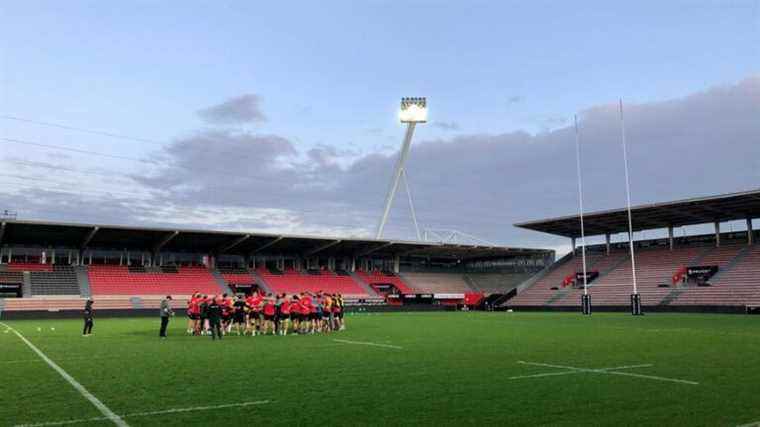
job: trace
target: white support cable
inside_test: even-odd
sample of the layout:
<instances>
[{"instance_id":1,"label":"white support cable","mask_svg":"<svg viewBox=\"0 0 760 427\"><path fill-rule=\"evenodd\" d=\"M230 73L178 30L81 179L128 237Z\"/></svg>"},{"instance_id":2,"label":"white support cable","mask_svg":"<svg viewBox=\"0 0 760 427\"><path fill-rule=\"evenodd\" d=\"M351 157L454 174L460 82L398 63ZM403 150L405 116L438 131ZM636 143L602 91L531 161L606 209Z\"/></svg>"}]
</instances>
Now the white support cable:
<instances>
[{"instance_id":1,"label":"white support cable","mask_svg":"<svg viewBox=\"0 0 760 427\"><path fill-rule=\"evenodd\" d=\"M628 160L627 153L627 146L623 108L623 103L621 98L619 102L619 107L621 131L621 135L623 150L624 163L626 186L629 235L629 244L632 268L633 290L634 295L638 295L637 288L637 282L634 245L633 238L631 203L631 197Z\"/></svg>"},{"instance_id":2,"label":"white support cable","mask_svg":"<svg viewBox=\"0 0 760 427\"><path fill-rule=\"evenodd\" d=\"M415 229L418 242L422 240L421 234L417 219L412 196L409 183L408 182L408 176L405 168L402 169L402 174L405 185L406 192L408 197L408 201L411 213L411 214Z\"/></svg>"},{"instance_id":3,"label":"white support cable","mask_svg":"<svg viewBox=\"0 0 760 427\"><path fill-rule=\"evenodd\" d=\"M584 295L588 295L587 263L586 256L586 245L585 236L584 217L583 194L582 178L581 159L581 154L580 139L577 115L574 116L576 151L576 157L577 173L579 196L579 211L581 234L582 259Z\"/></svg>"}]
</instances>

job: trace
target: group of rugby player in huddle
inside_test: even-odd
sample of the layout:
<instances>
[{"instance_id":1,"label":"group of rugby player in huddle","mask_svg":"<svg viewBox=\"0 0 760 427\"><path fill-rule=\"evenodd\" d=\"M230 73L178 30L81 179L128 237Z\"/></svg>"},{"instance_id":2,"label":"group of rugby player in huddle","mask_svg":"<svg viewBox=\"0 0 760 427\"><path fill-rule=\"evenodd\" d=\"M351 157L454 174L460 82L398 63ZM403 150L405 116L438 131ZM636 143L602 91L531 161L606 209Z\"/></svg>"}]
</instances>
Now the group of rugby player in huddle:
<instances>
[{"instance_id":1,"label":"group of rugby player in huddle","mask_svg":"<svg viewBox=\"0 0 760 427\"><path fill-rule=\"evenodd\" d=\"M231 333L234 329L237 335L248 335L252 336L269 334L285 336L289 333L310 334L342 330L346 329L343 318L344 302L342 295L319 292L315 294L305 293L291 296L284 294L274 296L270 294L265 295L257 291L250 295L231 297L226 294L219 296L209 296L195 293L188 302L187 309L188 319L187 334L220 336Z\"/></svg>"}]
</instances>

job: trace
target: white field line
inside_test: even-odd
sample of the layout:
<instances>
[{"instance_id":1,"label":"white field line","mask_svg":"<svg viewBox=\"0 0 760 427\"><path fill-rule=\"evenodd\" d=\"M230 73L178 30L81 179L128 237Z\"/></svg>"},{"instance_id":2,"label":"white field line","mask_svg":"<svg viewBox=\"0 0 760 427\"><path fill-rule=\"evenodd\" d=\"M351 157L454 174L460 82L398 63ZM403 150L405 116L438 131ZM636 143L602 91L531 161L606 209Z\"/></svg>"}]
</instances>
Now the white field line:
<instances>
[{"instance_id":1,"label":"white field line","mask_svg":"<svg viewBox=\"0 0 760 427\"><path fill-rule=\"evenodd\" d=\"M736 427L760 427L760 421L755 421L757 422L752 422L747 424L743 424Z\"/></svg>"},{"instance_id":2,"label":"white field line","mask_svg":"<svg viewBox=\"0 0 760 427\"><path fill-rule=\"evenodd\" d=\"M48 357L21 334L16 330L4 323L0 322L0 325L4 326L14 333L18 337L43 360L61 376L68 382L84 397L89 401L104 415L104 419L109 420L119 427L129 427L129 425L102 402L98 398L91 394L88 390Z\"/></svg>"},{"instance_id":3,"label":"white field line","mask_svg":"<svg viewBox=\"0 0 760 427\"><path fill-rule=\"evenodd\" d=\"M631 365L623 366L608 368L600 368L599 370L609 371L610 370L619 370L632 369L639 368L652 367L655 365L651 364L641 364L637 365Z\"/></svg>"},{"instance_id":4,"label":"white field line","mask_svg":"<svg viewBox=\"0 0 760 427\"><path fill-rule=\"evenodd\" d=\"M575 370L570 370L568 371L557 372L549 373L542 373L540 374L526 375L509 377L508 379L512 380L519 379L536 378L554 376L558 376L576 374L581 373L581 371Z\"/></svg>"},{"instance_id":5,"label":"white field line","mask_svg":"<svg viewBox=\"0 0 760 427\"><path fill-rule=\"evenodd\" d=\"M610 370L612 368L602 369L593 369L581 368L569 366L530 362L518 361L518 363L522 364L547 367L581 372L625 376L661 381L668 382L672 382L691 385L698 385L698 382L680 379L648 375L638 374L627 372L621 372Z\"/></svg>"},{"instance_id":6,"label":"white field line","mask_svg":"<svg viewBox=\"0 0 760 427\"><path fill-rule=\"evenodd\" d=\"M340 339L333 339L334 342L349 344L359 345L372 346L402 350L404 348L402 347L393 345L367 342L352 341Z\"/></svg>"},{"instance_id":7,"label":"white field line","mask_svg":"<svg viewBox=\"0 0 760 427\"><path fill-rule=\"evenodd\" d=\"M90 357L82 356L75 357L71 357L56 359L59 363L61 362L83 360L109 359L113 357L99 356L94 356ZM5 364L12 364L35 363L43 363L45 360L41 360L34 358L36 359L22 359L14 360L0 361L0 365Z\"/></svg>"},{"instance_id":8,"label":"white field line","mask_svg":"<svg viewBox=\"0 0 760 427\"><path fill-rule=\"evenodd\" d=\"M555 377L561 375L566 375L579 374L583 372L583 371L576 369L560 372L550 372L542 374L524 375L519 375L515 377L510 377L507 379L514 380L519 380L525 378ZM601 371L612 371L620 369L651 368L649 367L655 366L650 363L647 363L642 365L637 365L617 366L613 368L604 368L598 369ZM518 362L521 363L527 363L525 362Z\"/></svg>"},{"instance_id":9,"label":"white field line","mask_svg":"<svg viewBox=\"0 0 760 427\"><path fill-rule=\"evenodd\" d=\"M531 375L525 375L509 377L508 379L512 380L517 379L536 378L552 376L560 376L581 373L584 371L578 370L569 370L567 371L535 374ZM631 365L598 369L601 371L605 371L618 370L639 368L648 367L652 367L652 364L642 364L638 365Z\"/></svg>"},{"instance_id":10,"label":"white field line","mask_svg":"<svg viewBox=\"0 0 760 427\"><path fill-rule=\"evenodd\" d=\"M176 408L164 410L150 411L146 412L132 413L121 415L122 418L131 418L170 414L221 409L243 407L266 404L271 402L268 400L253 401L209 406L202 406L183 408ZM39 427L56 426L94 422L108 420L106 417L94 417L92 418L56 421L28 424L19 424L14 427Z\"/></svg>"}]
</instances>

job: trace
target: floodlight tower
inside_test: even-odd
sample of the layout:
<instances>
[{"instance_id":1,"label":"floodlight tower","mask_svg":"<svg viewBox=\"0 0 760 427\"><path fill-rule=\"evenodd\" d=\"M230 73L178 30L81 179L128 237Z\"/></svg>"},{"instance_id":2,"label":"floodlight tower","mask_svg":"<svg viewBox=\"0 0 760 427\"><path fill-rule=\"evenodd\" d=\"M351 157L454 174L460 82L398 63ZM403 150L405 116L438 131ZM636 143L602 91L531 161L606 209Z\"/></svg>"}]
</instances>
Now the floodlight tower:
<instances>
[{"instance_id":1,"label":"floodlight tower","mask_svg":"<svg viewBox=\"0 0 760 427\"><path fill-rule=\"evenodd\" d=\"M413 98L402 98L400 107L399 116L401 123L407 123L407 128L400 153L396 163L391 183L386 197L384 210L376 234L376 238L381 239L401 178L404 177L407 188L413 220L417 229L418 240L420 239L419 228L416 222L416 217L409 192L408 182L406 179L405 164L409 154L413 135L417 123L425 123L427 120L427 109L426 98L422 97L415 97Z\"/></svg>"}]
</instances>

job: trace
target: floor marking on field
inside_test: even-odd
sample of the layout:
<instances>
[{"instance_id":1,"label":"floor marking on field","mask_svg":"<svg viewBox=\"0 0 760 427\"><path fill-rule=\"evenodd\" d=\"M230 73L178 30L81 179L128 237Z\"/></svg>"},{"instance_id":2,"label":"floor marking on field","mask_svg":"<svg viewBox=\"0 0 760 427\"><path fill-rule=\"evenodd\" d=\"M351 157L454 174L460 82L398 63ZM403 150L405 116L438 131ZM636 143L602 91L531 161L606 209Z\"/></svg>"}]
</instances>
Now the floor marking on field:
<instances>
[{"instance_id":1,"label":"floor marking on field","mask_svg":"<svg viewBox=\"0 0 760 427\"><path fill-rule=\"evenodd\" d=\"M131 418L142 417L190 412L213 410L260 405L271 403L271 400L261 400L257 401L253 401L218 405L181 408L133 413L121 415L122 418ZM109 420L105 417L94 417L92 418L67 420L26 424L18 424L13 427L42 427L67 425Z\"/></svg>"},{"instance_id":2,"label":"floor marking on field","mask_svg":"<svg viewBox=\"0 0 760 427\"><path fill-rule=\"evenodd\" d=\"M102 402L88 391L88 390L48 357L21 334L16 330L8 325L0 322L1 325L7 328L18 337L32 350L62 377L68 382L84 397L89 401L104 415L104 419L109 420L120 427L129 427L129 425Z\"/></svg>"},{"instance_id":3,"label":"floor marking on field","mask_svg":"<svg viewBox=\"0 0 760 427\"><path fill-rule=\"evenodd\" d=\"M760 421L755 421L757 422L752 422L747 424L743 424L736 427L756 427L760 426Z\"/></svg>"},{"instance_id":4,"label":"floor marking on field","mask_svg":"<svg viewBox=\"0 0 760 427\"><path fill-rule=\"evenodd\" d=\"M402 347L393 345L367 342L352 341L340 339L333 339L334 342L338 342L340 343L360 345L373 346L387 348L398 349L400 350L404 348Z\"/></svg>"},{"instance_id":5,"label":"floor marking on field","mask_svg":"<svg viewBox=\"0 0 760 427\"><path fill-rule=\"evenodd\" d=\"M650 367L655 366L651 364L630 365L608 368L582 368L570 366L531 362L519 361L516 363L527 365L545 367L559 369L563 369L566 371L511 377L508 379L514 379L533 378L551 376L566 375L580 373L591 373L611 375L626 376L647 379L668 382L672 382L691 385L698 385L698 382L681 379L664 377L651 375L638 374L629 372L620 372L620 370Z\"/></svg>"},{"instance_id":6,"label":"floor marking on field","mask_svg":"<svg viewBox=\"0 0 760 427\"><path fill-rule=\"evenodd\" d=\"M83 360L87 360L108 359L113 357L97 356L88 357L86 356L81 356L77 357L70 357L57 359L58 363L62 362ZM10 364L33 363L44 363L44 360L36 359L22 359L14 360L0 361L0 364Z\"/></svg>"},{"instance_id":7,"label":"floor marking on field","mask_svg":"<svg viewBox=\"0 0 760 427\"><path fill-rule=\"evenodd\" d=\"M577 369L579 370L571 370L559 372L544 373L529 375L525 375L509 377L509 379L515 379L536 378L552 376L557 376L568 375L582 373L585 371ZM607 368L600 368L599 371L608 371L630 369L649 367L654 366L651 364L640 364L638 365L631 365L615 367ZM520 361L517 363L528 364L530 363Z\"/></svg>"}]
</instances>

